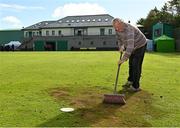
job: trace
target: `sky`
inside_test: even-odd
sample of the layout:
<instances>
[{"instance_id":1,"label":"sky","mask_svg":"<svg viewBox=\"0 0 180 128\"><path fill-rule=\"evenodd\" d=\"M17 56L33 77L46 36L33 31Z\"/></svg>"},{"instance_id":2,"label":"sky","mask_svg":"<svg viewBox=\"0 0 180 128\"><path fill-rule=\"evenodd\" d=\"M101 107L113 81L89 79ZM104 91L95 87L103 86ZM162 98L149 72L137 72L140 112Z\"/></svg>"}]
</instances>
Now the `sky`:
<instances>
[{"instance_id":1,"label":"sky","mask_svg":"<svg viewBox=\"0 0 180 128\"><path fill-rule=\"evenodd\" d=\"M57 20L62 18L66 16L83 15L105 14L109 14L114 17L118 17L122 19L126 22L131 21L132 24L136 24L137 20L141 18L146 18L147 15L150 10L156 8L161 9L165 2L169 1L167 0L0 0L0 29L20 29L24 27L27 27L34 24L42 21L46 21Z\"/></svg>"}]
</instances>

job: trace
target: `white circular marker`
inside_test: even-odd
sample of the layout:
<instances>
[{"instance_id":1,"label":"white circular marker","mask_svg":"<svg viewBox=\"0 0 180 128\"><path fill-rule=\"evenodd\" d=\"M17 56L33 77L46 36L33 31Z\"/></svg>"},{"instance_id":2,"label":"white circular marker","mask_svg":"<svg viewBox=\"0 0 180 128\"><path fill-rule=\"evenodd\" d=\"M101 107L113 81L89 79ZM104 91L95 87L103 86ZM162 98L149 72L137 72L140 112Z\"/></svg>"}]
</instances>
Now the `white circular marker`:
<instances>
[{"instance_id":1,"label":"white circular marker","mask_svg":"<svg viewBox=\"0 0 180 128\"><path fill-rule=\"evenodd\" d=\"M63 112L70 112L74 111L74 108L61 108L60 110Z\"/></svg>"}]
</instances>

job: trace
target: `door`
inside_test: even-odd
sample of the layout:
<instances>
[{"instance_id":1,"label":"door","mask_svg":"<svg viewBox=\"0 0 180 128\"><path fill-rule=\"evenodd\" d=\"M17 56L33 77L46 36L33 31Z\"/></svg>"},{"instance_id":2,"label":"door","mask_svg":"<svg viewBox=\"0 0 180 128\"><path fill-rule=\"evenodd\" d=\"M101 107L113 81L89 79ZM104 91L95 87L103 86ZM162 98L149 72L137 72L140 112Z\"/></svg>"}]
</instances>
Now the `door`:
<instances>
[{"instance_id":1,"label":"door","mask_svg":"<svg viewBox=\"0 0 180 128\"><path fill-rule=\"evenodd\" d=\"M64 40L60 41L57 41L57 51L67 51L68 49L68 41L62 41Z\"/></svg>"},{"instance_id":2,"label":"door","mask_svg":"<svg viewBox=\"0 0 180 128\"><path fill-rule=\"evenodd\" d=\"M49 41L47 42L46 42L44 47L45 49L45 51L55 51L56 49L56 42L54 41Z\"/></svg>"},{"instance_id":3,"label":"door","mask_svg":"<svg viewBox=\"0 0 180 128\"><path fill-rule=\"evenodd\" d=\"M37 51L44 51L44 41L34 41L34 50Z\"/></svg>"}]
</instances>

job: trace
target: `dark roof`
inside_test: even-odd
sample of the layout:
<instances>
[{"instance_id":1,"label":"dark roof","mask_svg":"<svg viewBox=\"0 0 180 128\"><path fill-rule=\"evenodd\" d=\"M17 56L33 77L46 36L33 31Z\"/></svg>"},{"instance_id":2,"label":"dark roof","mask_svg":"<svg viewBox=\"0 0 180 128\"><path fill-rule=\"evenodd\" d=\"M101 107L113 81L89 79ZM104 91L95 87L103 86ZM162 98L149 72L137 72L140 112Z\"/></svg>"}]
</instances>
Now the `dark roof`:
<instances>
[{"instance_id":1,"label":"dark roof","mask_svg":"<svg viewBox=\"0 0 180 128\"><path fill-rule=\"evenodd\" d=\"M57 21L43 21L38 23L37 23L33 25L27 27L22 30L36 30L42 28L47 25L53 23Z\"/></svg>"},{"instance_id":2,"label":"dark roof","mask_svg":"<svg viewBox=\"0 0 180 128\"><path fill-rule=\"evenodd\" d=\"M98 26L112 26L112 22L111 22L113 18L113 17L107 14L103 14L99 15L90 15L74 16L68 16L57 21L51 24L45 26L44 28L51 28L66 27L83 27Z\"/></svg>"},{"instance_id":3,"label":"dark roof","mask_svg":"<svg viewBox=\"0 0 180 128\"><path fill-rule=\"evenodd\" d=\"M113 17L108 14L102 14L98 15L89 15L73 16L68 16L63 18L56 21L44 21L28 27L24 29L32 29L49 28L59 28L76 27L88 27L92 26L90 27L101 26L112 26L112 22L111 22L113 18Z\"/></svg>"}]
</instances>

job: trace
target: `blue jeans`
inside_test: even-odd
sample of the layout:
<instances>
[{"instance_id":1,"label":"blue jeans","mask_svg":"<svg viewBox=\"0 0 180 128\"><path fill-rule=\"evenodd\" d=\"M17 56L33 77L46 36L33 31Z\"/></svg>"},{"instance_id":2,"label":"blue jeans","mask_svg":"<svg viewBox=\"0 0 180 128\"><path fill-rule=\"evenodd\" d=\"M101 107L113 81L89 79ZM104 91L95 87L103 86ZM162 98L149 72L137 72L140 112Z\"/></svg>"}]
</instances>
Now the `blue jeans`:
<instances>
[{"instance_id":1,"label":"blue jeans","mask_svg":"<svg viewBox=\"0 0 180 128\"><path fill-rule=\"evenodd\" d=\"M138 89L140 85L139 83L141 75L142 68L142 64L143 62L144 56L146 49L146 45L142 47L135 50L131 55L129 59L129 74L128 81L134 82L133 83L133 85L132 86L137 89L137 87Z\"/></svg>"}]
</instances>

